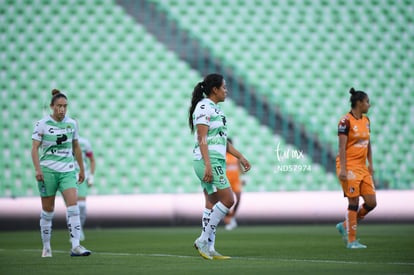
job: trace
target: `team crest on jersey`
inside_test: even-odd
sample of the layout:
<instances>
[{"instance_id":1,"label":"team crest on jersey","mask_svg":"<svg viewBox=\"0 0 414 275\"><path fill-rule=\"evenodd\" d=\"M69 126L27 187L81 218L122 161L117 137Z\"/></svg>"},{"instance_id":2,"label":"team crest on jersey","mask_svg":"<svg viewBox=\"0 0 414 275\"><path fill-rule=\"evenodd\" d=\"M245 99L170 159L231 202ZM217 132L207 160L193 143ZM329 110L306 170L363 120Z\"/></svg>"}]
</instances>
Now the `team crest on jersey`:
<instances>
[{"instance_id":1,"label":"team crest on jersey","mask_svg":"<svg viewBox=\"0 0 414 275\"><path fill-rule=\"evenodd\" d=\"M356 179L356 175L352 172L354 171L349 170L347 174L347 178L348 180L352 180Z\"/></svg>"}]
</instances>

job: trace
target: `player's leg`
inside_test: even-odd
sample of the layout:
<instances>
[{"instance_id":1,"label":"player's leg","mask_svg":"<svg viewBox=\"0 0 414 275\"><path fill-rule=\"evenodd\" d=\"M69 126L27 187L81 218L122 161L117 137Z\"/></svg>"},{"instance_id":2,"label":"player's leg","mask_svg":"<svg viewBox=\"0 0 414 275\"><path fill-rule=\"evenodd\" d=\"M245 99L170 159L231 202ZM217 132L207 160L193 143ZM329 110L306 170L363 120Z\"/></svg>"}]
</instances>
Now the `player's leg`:
<instances>
[{"instance_id":1,"label":"player's leg","mask_svg":"<svg viewBox=\"0 0 414 275\"><path fill-rule=\"evenodd\" d=\"M214 206L218 201L217 193L214 193L210 195L209 196L206 190L203 190L203 191L205 198L205 208L203 212L202 219L202 228L204 231L205 225L206 227L210 219L211 211ZM211 234L208 239L208 242L209 250L214 252L215 248L216 228Z\"/></svg>"},{"instance_id":2,"label":"player's leg","mask_svg":"<svg viewBox=\"0 0 414 275\"><path fill-rule=\"evenodd\" d=\"M375 186L372 178L369 174L364 177L362 182L361 185L361 196L362 196L364 200L364 204L360 208L358 212L358 219L360 220L362 219L370 212L376 207L377 203L376 197Z\"/></svg>"},{"instance_id":3,"label":"player's leg","mask_svg":"<svg viewBox=\"0 0 414 275\"><path fill-rule=\"evenodd\" d=\"M224 256L215 250L215 239L217 227L219 223L225 216L229 210L230 201L229 197L233 196L232 192L230 188L216 190L220 200L214 205L211 211L209 220L202 233L200 237L196 240L195 245L198 250L203 257L204 252L202 248L207 244L208 248L208 254L211 258L220 260L229 259L229 256ZM207 237L207 242L205 241Z\"/></svg>"},{"instance_id":4,"label":"player's leg","mask_svg":"<svg viewBox=\"0 0 414 275\"><path fill-rule=\"evenodd\" d=\"M236 198L235 203L232 210L232 217L230 221L231 230L237 227L238 225L236 219L236 215L238 208L240 204L241 197L241 193L240 190L234 192Z\"/></svg>"},{"instance_id":5,"label":"player's leg","mask_svg":"<svg viewBox=\"0 0 414 275\"><path fill-rule=\"evenodd\" d=\"M227 214L234 203L234 196L228 180L226 176L225 165L225 160L213 160L211 164L213 168L213 183L203 183L203 186L207 193L209 197L209 201L217 200L217 203L215 203L211 211L209 222L205 228L203 233L200 237L201 240L208 240L210 235L216 228L218 224L224 217Z\"/></svg>"},{"instance_id":6,"label":"player's leg","mask_svg":"<svg viewBox=\"0 0 414 275\"><path fill-rule=\"evenodd\" d=\"M356 240L357 224L357 214L359 206L359 197L355 197L351 198L348 197L348 209L346 217L346 227L348 238L348 243L352 243Z\"/></svg>"},{"instance_id":7,"label":"player's leg","mask_svg":"<svg viewBox=\"0 0 414 275\"><path fill-rule=\"evenodd\" d=\"M56 173L51 171L47 169L42 169L44 177L44 182L38 182L38 187L41 198L42 210L40 216L40 226L42 243L43 243L42 257L52 257L51 241L52 229L52 223L54 215L55 197L57 190L58 184L56 178Z\"/></svg>"},{"instance_id":8,"label":"player's leg","mask_svg":"<svg viewBox=\"0 0 414 275\"><path fill-rule=\"evenodd\" d=\"M87 182L85 180L84 182L78 185L78 196L77 203L79 208L80 214L81 228L80 235L80 239L81 241L85 240L84 230L83 230L85 225L87 213L86 203L86 199L88 188Z\"/></svg>"},{"instance_id":9,"label":"player's leg","mask_svg":"<svg viewBox=\"0 0 414 275\"><path fill-rule=\"evenodd\" d=\"M80 245L80 229L81 231L80 213L79 208L77 204L77 197L76 174L71 172L67 173L62 173L60 180L60 190L66 203L67 209L67 223L72 245L71 256L87 256L91 254L91 252Z\"/></svg>"},{"instance_id":10,"label":"player's leg","mask_svg":"<svg viewBox=\"0 0 414 275\"><path fill-rule=\"evenodd\" d=\"M40 216L40 223L41 237L43 245L42 253L42 257L52 257L51 241L52 229L52 223L54 215L54 208L55 196L50 196L46 197L42 197L41 199L42 205L42 210Z\"/></svg>"},{"instance_id":11,"label":"player's leg","mask_svg":"<svg viewBox=\"0 0 414 275\"><path fill-rule=\"evenodd\" d=\"M228 212L230 207L232 206L234 202L233 193L225 173L225 160L212 160L213 174L213 180L211 183L201 182L203 189L207 193L209 198L208 201L212 202L217 200L212 209L210 214L208 223L204 228L199 238L195 242L195 246L198 250L201 256L207 259L211 259L214 257L210 255L208 239L214 234L218 224ZM204 161L195 161L194 166L197 176L202 179L204 172Z\"/></svg>"},{"instance_id":12,"label":"player's leg","mask_svg":"<svg viewBox=\"0 0 414 275\"><path fill-rule=\"evenodd\" d=\"M359 243L356 238L357 232L358 215L359 203L360 189L360 185L362 181L362 177L355 176L354 178L344 181L340 181L343 189L344 195L348 200L348 207L345 222L337 224L337 228L343 239L346 244L347 248L366 248L366 246Z\"/></svg>"}]
</instances>

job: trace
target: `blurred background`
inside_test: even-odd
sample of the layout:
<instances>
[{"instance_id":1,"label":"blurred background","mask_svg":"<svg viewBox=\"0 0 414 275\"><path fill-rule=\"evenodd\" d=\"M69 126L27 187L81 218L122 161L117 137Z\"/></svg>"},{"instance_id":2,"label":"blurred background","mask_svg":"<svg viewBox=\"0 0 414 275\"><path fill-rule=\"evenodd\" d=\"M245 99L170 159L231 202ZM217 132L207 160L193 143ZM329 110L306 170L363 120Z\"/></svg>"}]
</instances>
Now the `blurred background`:
<instances>
[{"instance_id":1,"label":"blurred background","mask_svg":"<svg viewBox=\"0 0 414 275\"><path fill-rule=\"evenodd\" d=\"M164 0L110 1L42 0L22 1L0 0L0 100L2 116L0 200L7 202L36 198L33 208L40 212L40 203L30 154L32 130L35 122L48 113L52 88L58 88L69 97L69 115L79 120L81 135L91 140L97 163L94 186L89 193L95 199L110 196L156 196L158 204L168 197L198 194L202 203L200 186L192 168L192 151L194 139L187 125L187 114L193 88L207 73L216 72L224 74L229 90L228 99L222 104L235 145L254 165L246 178L245 195L315 192L334 192L341 201L341 190L335 175L335 157L337 153L337 122L350 108L348 91L352 87L367 92L371 103L370 116L377 189L406 192L413 189L414 113L414 2L407 0L332 1L322 0L216 0ZM285 152L302 152L304 157L289 157L282 161L277 156L277 148ZM280 171L280 167L294 167L302 171Z\"/></svg>"}]
</instances>

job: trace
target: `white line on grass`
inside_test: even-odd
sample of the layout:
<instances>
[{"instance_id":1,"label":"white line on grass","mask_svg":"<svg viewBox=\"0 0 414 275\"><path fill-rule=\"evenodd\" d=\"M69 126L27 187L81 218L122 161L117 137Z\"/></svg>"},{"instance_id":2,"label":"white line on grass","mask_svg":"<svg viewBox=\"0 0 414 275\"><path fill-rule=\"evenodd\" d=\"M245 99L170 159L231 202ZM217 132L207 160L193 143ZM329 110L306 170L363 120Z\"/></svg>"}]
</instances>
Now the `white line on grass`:
<instances>
[{"instance_id":1,"label":"white line on grass","mask_svg":"<svg viewBox=\"0 0 414 275\"><path fill-rule=\"evenodd\" d=\"M247 260L255 260L259 261L268 260L287 262L296 262L319 263L342 264L352 264L357 265L363 264L365 265L370 264L379 265L377 264L392 265L401 265L414 266L414 262L380 262L382 263L374 262L367 262L349 261L327 260L303 259L293 259L277 258L255 257L250 257L232 257L232 259ZM93 256L94 255L122 256L154 257L164 257L187 258L199 258L199 256L176 255L172 254L150 254L140 253L108 252L98 252L92 251ZM22 249L17 251L28 252L41 252L41 250L35 249ZM53 253L70 254L69 251L59 250L53 250ZM0 251L6 251L6 249L0 249Z\"/></svg>"}]
</instances>

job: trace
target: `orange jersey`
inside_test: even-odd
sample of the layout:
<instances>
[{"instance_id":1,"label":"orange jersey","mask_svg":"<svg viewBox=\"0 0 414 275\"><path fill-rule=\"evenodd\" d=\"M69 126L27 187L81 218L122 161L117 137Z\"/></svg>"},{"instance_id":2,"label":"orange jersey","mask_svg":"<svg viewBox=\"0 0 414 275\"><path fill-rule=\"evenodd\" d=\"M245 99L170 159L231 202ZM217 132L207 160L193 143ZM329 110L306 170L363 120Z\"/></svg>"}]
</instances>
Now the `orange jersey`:
<instances>
[{"instance_id":1,"label":"orange jersey","mask_svg":"<svg viewBox=\"0 0 414 275\"><path fill-rule=\"evenodd\" d=\"M226 175L231 185L240 183L240 167L239 160L235 157L229 153L227 151L226 156Z\"/></svg>"},{"instance_id":2,"label":"orange jersey","mask_svg":"<svg viewBox=\"0 0 414 275\"><path fill-rule=\"evenodd\" d=\"M367 116L363 115L361 119L356 119L350 112L342 117L338 125L338 135L347 135L348 137L346 148L346 161L347 167L365 167L367 166L366 162L368 153L368 147L370 140L370 121ZM339 168L339 153L336 159L336 163Z\"/></svg>"}]
</instances>

